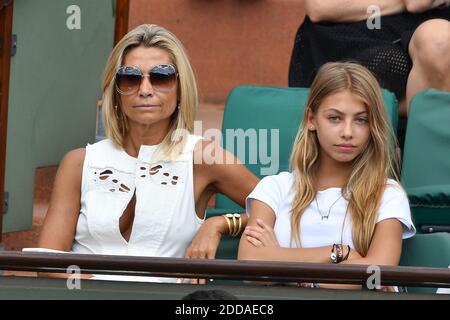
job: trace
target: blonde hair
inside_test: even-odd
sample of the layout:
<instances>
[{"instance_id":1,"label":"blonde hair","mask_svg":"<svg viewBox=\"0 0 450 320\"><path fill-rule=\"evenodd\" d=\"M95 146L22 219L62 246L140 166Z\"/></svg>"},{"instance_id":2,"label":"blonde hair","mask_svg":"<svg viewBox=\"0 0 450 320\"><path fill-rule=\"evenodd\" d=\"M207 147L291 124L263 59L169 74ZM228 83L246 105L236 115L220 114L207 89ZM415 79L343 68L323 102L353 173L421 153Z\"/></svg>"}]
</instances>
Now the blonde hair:
<instances>
[{"instance_id":1,"label":"blonde hair","mask_svg":"<svg viewBox=\"0 0 450 320\"><path fill-rule=\"evenodd\" d=\"M125 35L117 44L112 51L107 61L103 77L102 86L103 93L102 104L103 123L106 135L117 147L123 148L124 138L128 131L128 122L126 117L120 109L115 107L120 105L120 99L115 87L115 74L117 70L121 65L127 53L134 48L141 46L150 47L154 47L165 50L169 55L178 72L178 92L177 96L179 109L174 112L170 128L168 133L161 144L162 158L172 159L181 153L186 142L187 135L193 132L195 115L198 105L198 94L196 81L193 70L189 62L188 57L182 44L171 32L159 26L151 24L145 24L137 27Z\"/></svg>"},{"instance_id":2,"label":"blonde hair","mask_svg":"<svg viewBox=\"0 0 450 320\"><path fill-rule=\"evenodd\" d=\"M316 133L307 129L308 112L316 113L324 98L332 94L347 90L360 97L366 106L370 131L368 143L361 153L353 161L352 171L342 191L343 196L349 201L347 210L352 220L352 239L356 249L363 257L367 254L375 229L377 215L388 177L392 177L398 180L397 174L398 168L394 150L397 141L389 123L381 91L377 81L369 70L358 64L349 62L327 63L320 68L315 79L312 84L306 106L303 120L295 140L291 157L291 168L295 177L295 196L292 207L291 224L291 236L300 246L300 222L302 214L315 198L317 191L314 177L319 155L319 143Z\"/></svg>"}]
</instances>

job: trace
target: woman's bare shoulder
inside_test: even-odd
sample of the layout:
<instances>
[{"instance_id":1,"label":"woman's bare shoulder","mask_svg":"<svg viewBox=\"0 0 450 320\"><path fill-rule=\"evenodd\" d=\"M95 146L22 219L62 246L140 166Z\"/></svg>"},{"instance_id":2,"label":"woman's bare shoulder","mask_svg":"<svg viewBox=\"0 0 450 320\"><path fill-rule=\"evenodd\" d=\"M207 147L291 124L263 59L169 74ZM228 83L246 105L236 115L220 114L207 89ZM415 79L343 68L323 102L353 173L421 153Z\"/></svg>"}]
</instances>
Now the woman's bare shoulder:
<instances>
[{"instance_id":1,"label":"woman's bare shoulder","mask_svg":"<svg viewBox=\"0 0 450 320\"><path fill-rule=\"evenodd\" d=\"M79 149L74 149L66 153L63 158L61 162L61 164L63 163L67 164L76 165L83 164L85 158L86 150L85 148L77 148Z\"/></svg>"},{"instance_id":2,"label":"woman's bare shoulder","mask_svg":"<svg viewBox=\"0 0 450 320\"><path fill-rule=\"evenodd\" d=\"M86 148L75 149L67 152L64 156L59 165L58 172L59 174L63 173L66 175L72 176L73 174L77 176L81 174L83 168L86 152Z\"/></svg>"}]
</instances>

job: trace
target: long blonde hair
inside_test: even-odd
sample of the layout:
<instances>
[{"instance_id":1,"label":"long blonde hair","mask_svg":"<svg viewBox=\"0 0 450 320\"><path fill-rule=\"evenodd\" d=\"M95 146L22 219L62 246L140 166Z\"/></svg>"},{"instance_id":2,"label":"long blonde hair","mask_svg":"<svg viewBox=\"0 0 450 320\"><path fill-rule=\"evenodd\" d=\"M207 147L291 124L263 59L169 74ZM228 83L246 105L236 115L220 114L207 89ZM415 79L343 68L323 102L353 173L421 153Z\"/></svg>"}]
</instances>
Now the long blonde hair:
<instances>
[{"instance_id":1,"label":"long blonde hair","mask_svg":"<svg viewBox=\"0 0 450 320\"><path fill-rule=\"evenodd\" d=\"M367 110L370 133L369 140L365 148L353 161L352 172L343 188L342 193L348 202L348 210L352 220L352 237L355 248L363 257L367 254L374 232L378 212L388 177L397 178L398 169L394 151L396 143L395 136L389 123L381 91L377 81L371 73L364 67L355 63L345 62L336 63L332 62L322 66L312 84L305 110L304 118L295 140L291 157L291 168L295 177L295 196L292 207L291 224L291 240L295 239L296 243L300 246L300 222L302 214L315 198L317 191L314 176L317 168L320 146L316 133L307 129L308 112L316 113L324 98L332 94L347 90L358 96L363 100Z\"/></svg>"},{"instance_id":2,"label":"long blonde hair","mask_svg":"<svg viewBox=\"0 0 450 320\"><path fill-rule=\"evenodd\" d=\"M178 72L178 101L179 109L173 114L170 128L168 133L161 144L161 148L164 158L172 159L181 153L185 144L187 135L193 132L195 115L198 105L198 96L196 80L187 55L183 46L179 40L169 31L159 26L151 24L145 24L137 27L125 35L113 49L107 61L103 77L102 86L103 92L102 103L103 123L106 135L117 147L123 148L124 138L128 131L128 120L119 107L116 112L116 106L120 105L120 99L115 89L115 74L117 70L123 62L124 58L129 51L139 46L154 47L165 50L169 55Z\"/></svg>"}]
</instances>

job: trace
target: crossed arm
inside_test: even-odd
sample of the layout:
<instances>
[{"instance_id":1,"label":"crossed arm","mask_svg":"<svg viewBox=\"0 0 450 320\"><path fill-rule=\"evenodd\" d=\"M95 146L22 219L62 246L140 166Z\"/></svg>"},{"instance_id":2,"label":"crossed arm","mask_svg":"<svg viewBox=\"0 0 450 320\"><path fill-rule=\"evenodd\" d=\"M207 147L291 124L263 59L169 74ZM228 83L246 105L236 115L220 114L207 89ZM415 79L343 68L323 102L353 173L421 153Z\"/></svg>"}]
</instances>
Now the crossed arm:
<instances>
[{"instance_id":1,"label":"crossed arm","mask_svg":"<svg viewBox=\"0 0 450 320\"><path fill-rule=\"evenodd\" d=\"M251 217L240 241L238 259L245 260L260 260L283 261L324 263L331 263L330 256L332 245L322 247L310 248L281 248L278 243L276 236L273 229L275 222L275 214L271 208L263 202L256 200L252 200ZM341 263L346 264L389 265L397 265L400 259L402 240L402 224L396 219L387 219L378 223L367 255L363 258L356 250L351 250L349 258ZM351 286L327 285L327 287L338 288L355 288Z\"/></svg>"},{"instance_id":2,"label":"crossed arm","mask_svg":"<svg viewBox=\"0 0 450 320\"><path fill-rule=\"evenodd\" d=\"M350 0L342 0L338 1L334 0L305 0L305 12L313 22L321 22L325 21L330 22L355 22L367 19L370 15L367 10L370 6L374 5L380 8L381 15L388 15L400 13L406 10L405 2L406 0L360 0L356 1Z\"/></svg>"},{"instance_id":3,"label":"crossed arm","mask_svg":"<svg viewBox=\"0 0 450 320\"><path fill-rule=\"evenodd\" d=\"M338 1L334 0L305 0L305 12L313 22L321 22L325 21L330 22L353 22L362 21L368 18L372 13L368 12L368 8L374 5L379 8L381 16L396 14L406 11L413 13L420 13L443 4L449 4L450 0L360 0L356 1L352 0L342 0Z\"/></svg>"},{"instance_id":4,"label":"crossed arm","mask_svg":"<svg viewBox=\"0 0 450 320\"><path fill-rule=\"evenodd\" d=\"M423 12L436 7L443 5L450 5L450 1L448 0L403 0L405 3L406 8L408 12L414 13L418 13Z\"/></svg>"}]
</instances>

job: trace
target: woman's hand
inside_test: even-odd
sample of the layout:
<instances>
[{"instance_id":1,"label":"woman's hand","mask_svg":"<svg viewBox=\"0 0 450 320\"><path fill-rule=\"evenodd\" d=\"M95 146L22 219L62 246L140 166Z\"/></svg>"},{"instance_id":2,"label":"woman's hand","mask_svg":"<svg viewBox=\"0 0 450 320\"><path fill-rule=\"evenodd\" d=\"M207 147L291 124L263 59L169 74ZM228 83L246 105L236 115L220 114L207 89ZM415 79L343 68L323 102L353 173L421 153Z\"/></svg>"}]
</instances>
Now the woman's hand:
<instances>
[{"instance_id":1,"label":"woman's hand","mask_svg":"<svg viewBox=\"0 0 450 320\"><path fill-rule=\"evenodd\" d=\"M189 247L188 247L186 251L185 258L194 259L214 259L217 251L218 246L220 242L221 237L224 232L224 224L226 224L225 219L221 216L217 216L206 219L203 224L197 232ZM190 282L192 284L205 284L207 280L203 279L191 279ZM183 283L185 279L178 279L177 283Z\"/></svg>"},{"instance_id":2,"label":"woman's hand","mask_svg":"<svg viewBox=\"0 0 450 320\"><path fill-rule=\"evenodd\" d=\"M224 232L224 224L226 224L224 217L220 216L217 216L206 219L203 224L197 232L195 236L190 245L186 251L185 258L198 259L214 259L221 237Z\"/></svg>"},{"instance_id":3,"label":"woman's hand","mask_svg":"<svg viewBox=\"0 0 450 320\"><path fill-rule=\"evenodd\" d=\"M273 228L265 223L261 219L257 219L257 226L247 226L244 232L244 234L249 242L256 247L279 247L279 244L275 234Z\"/></svg>"}]
</instances>

